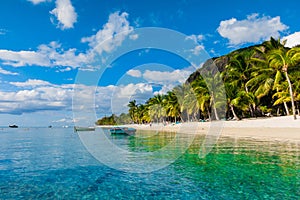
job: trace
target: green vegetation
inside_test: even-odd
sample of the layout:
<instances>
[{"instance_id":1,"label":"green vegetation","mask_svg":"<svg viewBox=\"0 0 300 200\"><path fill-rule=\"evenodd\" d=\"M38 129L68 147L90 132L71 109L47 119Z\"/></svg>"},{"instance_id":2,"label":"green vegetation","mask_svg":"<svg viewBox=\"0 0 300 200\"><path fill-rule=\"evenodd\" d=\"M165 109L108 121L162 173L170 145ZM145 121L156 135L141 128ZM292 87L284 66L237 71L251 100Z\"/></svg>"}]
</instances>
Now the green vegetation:
<instances>
[{"instance_id":1,"label":"green vegetation","mask_svg":"<svg viewBox=\"0 0 300 200\"><path fill-rule=\"evenodd\" d=\"M178 85L170 91L163 95L158 94L151 98L144 104L137 104L135 100L128 103L129 115L133 123L162 122L169 121L173 122L182 121L189 121L231 119L237 120L249 117L257 117L274 115L276 116L293 114L294 120L299 112L300 90L300 47L288 48L284 47L285 42L273 38L261 44L237 50L232 52L227 55L209 60L199 69L191 75L183 85ZM214 72L212 65L216 66L220 73ZM225 105L219 100L223 98L226 99ZM226 91L226 97L222 96L222 90ZM222 110L226 110L226 114L222 115Z\"/></svg>"},{"instance_id":2,"label":"green vegetation","mask_svg":"<svg viewBox=\"0 0 300 200\"><path fill-rule=\"evenodd\" d=\"M98 122L94 123L97 125L112 125L123 124L127 124L131 123L131 119L129 115L129 114L122 113L120 116L117 116L113 114L111 116L107 117L106 116L96 121Z\"/></svg>"}]
</instances>

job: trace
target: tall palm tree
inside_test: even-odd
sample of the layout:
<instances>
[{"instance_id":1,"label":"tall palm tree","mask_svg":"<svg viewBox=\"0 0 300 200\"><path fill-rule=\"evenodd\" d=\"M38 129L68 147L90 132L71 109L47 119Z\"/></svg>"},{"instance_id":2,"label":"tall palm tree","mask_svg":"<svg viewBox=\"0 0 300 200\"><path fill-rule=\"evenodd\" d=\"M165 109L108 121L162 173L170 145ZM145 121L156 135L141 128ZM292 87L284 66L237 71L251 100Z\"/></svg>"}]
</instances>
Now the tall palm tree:
<instances>
[{"instance_id":1,"label":"tall palm tree","mask_svg":"<svg viewBox=\"0 0 300 200\"><path fill-rule=\"evenodd\" d=\"M268 62L271 67L275 69L274 70L283 72L285 76L286 80L288 84L290 99L291 97L292 110L294 119L297 119L294 101L294 96L292 86L292 84L289 77L288 70L290 67L294 67L300 60L300 49L299 47L297 48L293 48L289 50L281 49L283 48L279 49L273 50L268 53Z\"/></svg>"},{"instance_id":2,"label":"tall palm tree","mask_svg":"<svg viewBox=\"0 0 300 200\"><path fill-rule=\"evenodd\" d=\"M181 116L180 115L180 106L178 102L178 100L176 94L172 91L168 91L163 100L163 104L166 111L166 115L175 119L175 124L177 121L177 117Z\"/></svg>"},{"instance_id":3,"label":"tall palm tree","mask_svg":"<svg viewBox=\"0 0 300 200\"><path fill-rule=\"evenodd\" d=\"M252 94L251 93L250 98L252 95L252 101L255 102L255 97L257 98L256 102L260 102L263 97L267 97L269 95L273 96L273 91L278 92L282 79L282 72L273 68L274 67L270 66L268 61L269 57L268 56L270 52L281 49L281 50L285 50L284 45L285 41L281 42L279 37L278 41L271 37L272 38L268 41L263 42L263 44L259 46L254 48L255 50L250 60L251 66L250 70L251 74L250 79L247 81L246 86ZM284 106L287 107L286 102L283 102Z\"/></svg>"},{"instance_id":4,"label":"tall palm tree","mask_svg":"<svg viewBox=\"0 0 300 200\"><path fill-rule=\"evenodd\" d=\"M137 116L136 118L138 106L136 103L136 100L132 100L134 101L130 101L128 104L129 110L129 114L133 122L136 123L137 121Z\"/></svg>"},{"instance_id":5,"label":"tall palm tree","mask_svg":"<svg viewBox=\"0 0 300 200\"><path fill-rule=\"evenodd\" d=\"M172 92L176 95L178 104L179 104L180 116L180 117L183 122L185 118L183 117L183 113L187 112L186 111L186 106L188 105L184 104L184 98L186 94L187 90L187 88L186 84L181 84L183 85L179 85L173 88Z\"/></svg>"},{"instance_id":6,"label":"tall palm tree","mask_svg":"<svg viewBox=\"0 0 300 200\"><path fill-rule=\"evenodd\" d=\"M191 84L193 90L197 100L198 106L197 104L197 108L199 108L202 114L207 115L207 116L210 120L210 114L211 96L209 90L205 81L203 78L203 77L200 76L194 80Z\"/></svg>"},{"instance_id":7,"label":"tall palm tree","mask_svg":"<svg viewBox=\"0 0 300 200\"><path fill-rule=\"evenodd\" d=\"M165 117L166 112L163 106L163 96L159 94L158 94L153 97L149 99L147 103L149 107L149 114L152 119L156 119L157 122L161 121L163 117Z\"/></svg>"},{"instance_id":8,"label":"tall palm tree","mask_svg":"<svg viewBox=\"0 0 300 200\"><path fill-rule=\"evenodd\" d=\"M212 120L220 120L220 118L225 118L225 111L224 113L222 112L226 110L226 94L223 80L222 79L221 74L217 71L208 68L202 70L201 73L206 84L210 95L211 99L210 99L213 117Z\"/></svg>"},{"instance_id":9,"label":"tall palm tree","mask_svg":"<svg viewBox=\"0 0 300 200\"><path fill-rule=\"evenodd\" d=\"M190 120L190 116L193 116L194 119L198 118L196 117L199 112L200 107L199 106L198 99L197 99L194 91L192 87L189 87L186 92L184 97L183 104L186 109L188 120L189 122Z\"/></svg>"},{"instance_id":10,"label":"tall palm tree","mask_svg":"<svg viewBox=\"0 0 300 200\"><path fill-rule=\"evenodd\" d=\"M239 95L243 94L247 97L249 105L248 104L248 109L250 112L250 114L253 118L254 114L254 110L256 109L256 101L255 97L249 90L246 84L250 79L251 75L251 69L252 67L251 58L255 51L252 49L243 52L239 52L230 57L230 59L228 63L225 67L225 69L222 73L223 80L227 83L228 82L232 83L229 85L233 86L240 91L245 91ZM227 84L227 88L226 91L230 90L229 89Z\"/></svg>"}]
</instances>

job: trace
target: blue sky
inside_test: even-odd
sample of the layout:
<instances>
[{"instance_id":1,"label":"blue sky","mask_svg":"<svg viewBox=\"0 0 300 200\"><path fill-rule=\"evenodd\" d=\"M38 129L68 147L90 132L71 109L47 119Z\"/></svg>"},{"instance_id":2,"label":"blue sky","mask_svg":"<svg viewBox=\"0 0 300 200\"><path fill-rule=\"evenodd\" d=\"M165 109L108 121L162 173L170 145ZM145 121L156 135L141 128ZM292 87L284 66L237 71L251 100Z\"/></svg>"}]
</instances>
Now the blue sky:
<instances>
[{"instance_id":1,"label":"blue sky","mask_svg":"<svg viewBox=\"0 0 300 200\"><path fill-rule=\"evenodd\" d=\"M44 126L51 125L58 126L80 122L92 123L99 117L113 113L120 113L127 110L126 105L129 100L136 99L142 102L155 94L165 92L177 84L181 83L207 58L225 54L235 49L259 43L273 36L287 39L287 46L292 47L300 42L299 11L300 3L296 1L288 1L234 0L230 1L216 0L209 1L189 0L114 1L104 0L1 0L0 6L0 126L6 126L13 123L23 126ZM183 58L196 55L199 60L199 64ZM166 32L167 37L160 38L160 34L155 35L157 31ZM151 48L151 40L158 41L156 48ZM139 44L140 48L130 49L132 43ZM164 49L163 45L171 45L172 52ZM186 53L183 57L178 55L181 50ZM193 47L183 43L193 42ZM178 36L183 41L173 40ZM144 27L155 27L146 31ZM147 32L151 36L143 37ZM115 56L113 60L109 58ZM163 29L154 29L158 27Z\"/></svg>"}]
</instances>

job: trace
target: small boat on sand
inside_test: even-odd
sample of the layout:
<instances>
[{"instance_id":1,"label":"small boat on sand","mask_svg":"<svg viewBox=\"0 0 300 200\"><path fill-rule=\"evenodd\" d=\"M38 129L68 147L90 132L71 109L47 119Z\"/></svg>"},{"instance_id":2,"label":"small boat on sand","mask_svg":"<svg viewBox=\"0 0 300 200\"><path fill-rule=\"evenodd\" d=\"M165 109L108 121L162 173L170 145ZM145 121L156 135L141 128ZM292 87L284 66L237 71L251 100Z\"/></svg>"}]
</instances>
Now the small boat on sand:
<instances>
[{"instance_id":1,"label":"small boat on sand","mask_svg":"<svg viewBox=\"0 0 300 200\"><path fill-rule=\"evenodd\" d=\"M80 131L95 131L95 127L84 127L74 126L74 130L75 132Z\"/></svg>"},{"instance_id":2,"label":"small boat on sand","mask_svg":"<svg viewBox=\"0 0 300 200\"><path fill-rule=\"evenodd\" d=\"M110 129L110 133L113 134L127 135L131 135L135 134L136 130L137 129L125 127L114 127Z\"/></svg>"},{"instance_id":3,"label":"small boat on sand","mask_svg":"<svg viewBox=\"0 0 300 200\"><path fill-rule=\"evenodd\" d=\"M10 128L18 128L18 126L14 124L15 125L9 125Z\"/></svg>"}]
</instances>

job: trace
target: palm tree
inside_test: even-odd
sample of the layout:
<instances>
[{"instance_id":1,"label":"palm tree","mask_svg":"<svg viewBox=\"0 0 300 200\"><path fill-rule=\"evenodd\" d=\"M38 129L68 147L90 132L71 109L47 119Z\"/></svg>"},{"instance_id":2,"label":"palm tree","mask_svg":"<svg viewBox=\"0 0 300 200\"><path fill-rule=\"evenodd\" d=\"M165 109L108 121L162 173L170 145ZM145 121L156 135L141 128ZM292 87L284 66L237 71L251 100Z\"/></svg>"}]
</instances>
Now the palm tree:
<instances>
[{"instance_id":1,"label":"palm tree","mask_svg":"<svg viewBox=\"0 0 300 200\"><path fill-rule=\"evenodd\" d=\"M158 94L148 100L147 105L148 103L149 113L150 117L157 120L157 122L161 121L164 116L165 118L165 110L163 106L163 96L159 94Z\"/></svg>"},{"instance_id":2,"label":"palm tree","mask_svg":"<svg viewBox=\"0 0 300 200\"><path fill-rule=\"evenodd\" d=\"M288 84L290 99L291 97L292 110L294 119L297 119L296 114L294 100L294 96L292 86L292 84L289 77L288 72L289 67L294 67L300 60L300 47L296 47L289 50L282 49L282 48L270 51L268 55L268 62L271 67L275 69L274 70L283 72L285 76L286 80Z\"/></svg>"},{"instance_id":3,"label":"palm tree","mask_svg":"<svg viewBox=\"0 0 300 200\"><path fill-rule=\"evenodd\" d=\"M251 76L251 69L252 67L251 58L254 52L255 51L251 49L244 52L234 54L230 59L228 63L225 67L225 69L222 73L223 80L227 83L228 82L232 83L230 85L241 91L244 91L244 95L247 97L249 105L248 106L248 110L250 111L250 115L253 117L254 116L254 112L256 108L256 100L254 95L249 90L246 84L249 80ZM228 84L227 87L226 91L228 91ZM240 95L242 94L241 92Z\"/></svg>"},{"instance_id":4,"label":"palm tree","mask_svg":"<svg viewBox=\"0 0 300 200\"><path fill-rule=\"evenodd\" d=\"M128 105L129 109L129 113L131 118L134 123L138 122L137 121L137 117L136 116L138 107L136 103L136 100L132 100L134 101L130 101Z\"/></svg>"},{"instance_id":5,"label":"palm tree","mask_svg":"<svg viewBox=\"0 0 300 200\"><path fill-rule=\"evenodd\" d=\"M198 117L196 117L199 112L200 108L199 105L198 100L195 95L194 91L192 87L188 87L184 97L183 104L186 109L188 120L189 122L190 120L190 118L188 118L192 115L195 119Z\"/></svg>"},{"instance_id":6,"label":"palm tree","mask_svg":"<svg viewBox=\"0 0 300 200\"><path fill-rule=\"evenodd\" d=\"M290 115L289 110L287 105L288 104L286 103L291 101L291 98L289 94L289 90L288 86L286 82L285 82L278 85L277 90L273 96L272 96L274 99L277 98L273 104L275 106L281 104L283 104L286 111L286 114L289 115Z\"/></svg>"},{"instance_id":7,"label":"palm tree","mask_svg":"<svg viewBox=\"0 0 300 200\"><path fill-rule=\"evenodd\" d=\"M208 89L207 85L203 77L200 76L192 82L191 85L197 100L197 107L201 112L202 114L207 115L207 116L210 120L210 110L211 100L211 96Z\"/></svg>"},{"instance_id":8,"label":"palm tree","mask_svg":"<svg viewBox=\"0 0 300 200\"><path fill-rule=\"evenodd\" d=\"M186 112L186 105L184 103L184 98L186 94L187 88L186 84L182 84L184 85L179 85L173 88L172 92L176 95L178 104L179 104L180 117L183 122L184 120L183 113Z\"/></svg>"},{"instance_id":9,"label":"palm tree","mask_svg":"<svg viewBox=\"0 0 300 200\"><path fill-rule=\"evenodd\" d=\"M180 106L178 102L178 100L176 94L172 91L168 91L163 100L163 104L166 111L166 115L175 119L175 124L177 121L177 117L181 116L180 115Z\"/></svg>"},{"instance_id":10,"label":"palm tree","mask_svg":"<svg viewBox=\"0 0 300 200\"><path fill-rule=\"evenodd\" d=\"M139 104L136 111L137 115L136 113L136 119L139 124L142 124L144 122L149 122L151 121L149 115L149 109L147 105Z\"/></svg>"},{"instance_id":11,"label":"palm tree","mask_svg":"<svg viewBox=\"0 0 300 200\"><path fill-rule=\"evenodd\" d=\"M259 102L263 97L267 97L269 95L273 96L272 93L274 91L278 92L282 79L282 72L273 68L274 67L270 66L268 61L269 57L268 56L270 52L281 49L281 50L285 50L284 45L285 41L283 42L280 41L280 38L277 40L271 37L269 41L264 42L261 46L254 48L255 50L250 60L251 66L250 70L251 74L250 79L247 81L246 86L252 94L250 94L250 98L252 95L252 102ZM284 106L287 107L286 102L283 102ZM256 101L253 97L255 97L258 99Z\"/></svg>"},{"instance_id":12,"label":"palm tree","mask_svg":"<svg viewBox=\"0 0 300 200\"><path fill-rule=\"evenodd\" d=\"M266 52L271 51L275 49L283 49L286 47L284 47L287 41L288 40L281 41L280 36L277 40L272 37L270 37L270 40L263 42L262 45L264 53L268 53Z\"/></svg>"},{"instance_id":13,"label":"palm tree","mask_svg":"<svg viewBox=\"0 0 300 200\"><path fill-rule=\"evenodd\" d=\"M222 79L221 74L217 71L211 70L209 68L201 70L201 74L206 84L211 98L210 99L211 106L213 113L212 111L213 116L212 120L220 120L220 118L225 118L225 111L224 113L222 112L226 110L226 93L223 80Z\"/></svg>"}]
</instances>

